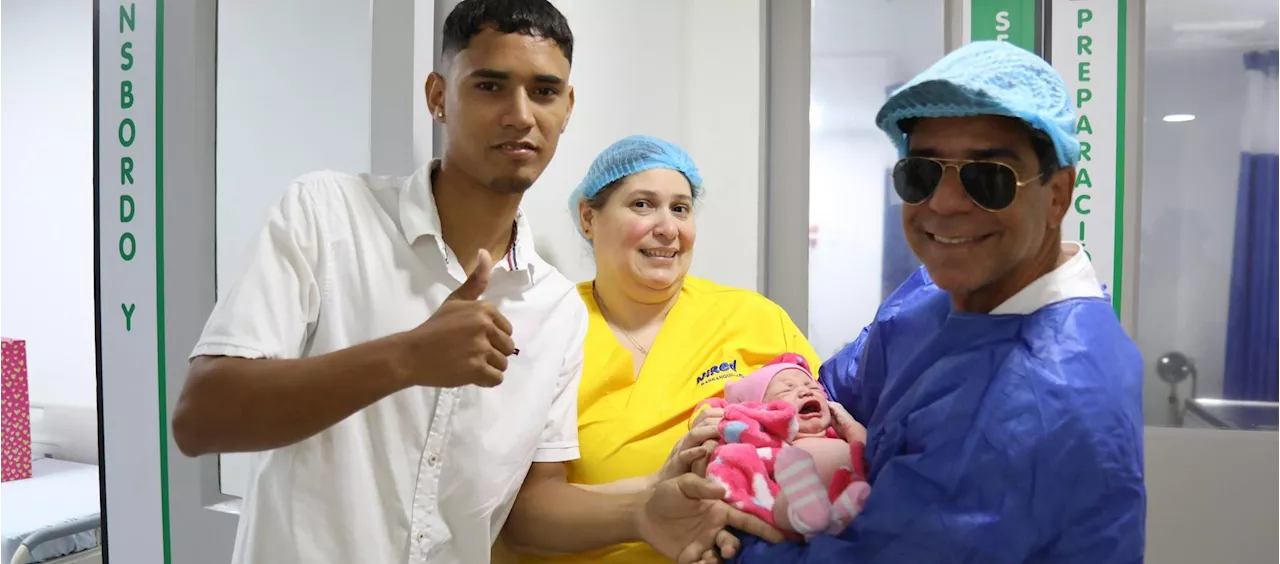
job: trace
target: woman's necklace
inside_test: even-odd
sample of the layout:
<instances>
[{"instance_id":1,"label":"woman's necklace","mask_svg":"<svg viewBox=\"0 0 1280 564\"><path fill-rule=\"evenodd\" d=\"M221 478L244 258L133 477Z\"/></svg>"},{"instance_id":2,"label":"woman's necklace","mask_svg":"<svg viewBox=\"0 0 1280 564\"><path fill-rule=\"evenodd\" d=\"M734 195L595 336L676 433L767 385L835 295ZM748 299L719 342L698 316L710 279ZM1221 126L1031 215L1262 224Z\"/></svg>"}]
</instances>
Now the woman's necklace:
<instances>
[{"instance_id":1,"label":"woman's necklace","mask_svg":"<svg viewBox=\"0 0 1280 564\"><path fill-rule=\"evenodd\" d=\"M619 326L611 320L612 315L605 306L603 301L600 297L594 283L592 284L593 296L607 324L620 332L640 352L642 356L647 356L649 350L645 347L640 345L638 341L627 331Z\"/></svg>"}]
</instances>

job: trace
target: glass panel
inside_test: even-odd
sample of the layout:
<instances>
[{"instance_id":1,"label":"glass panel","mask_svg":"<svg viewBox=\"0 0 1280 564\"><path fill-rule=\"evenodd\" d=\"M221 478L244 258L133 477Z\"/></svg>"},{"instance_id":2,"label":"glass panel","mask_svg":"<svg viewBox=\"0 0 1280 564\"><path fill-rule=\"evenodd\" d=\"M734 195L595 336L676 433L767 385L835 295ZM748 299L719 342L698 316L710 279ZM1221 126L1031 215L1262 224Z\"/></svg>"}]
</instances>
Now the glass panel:
<instances>
[{"instance_id":1,"label":"glass panel","mask_svg":"<svg viewBox=\"0 0 1280 564\"><path fill-rule=\"evenodd\" d=\"M358 109L370 107L370 6L363 2L331 2L321 9L301 0L278 1L267 5L237 0L218 0L216 188L217 289L219 298L225 297L244 270L270 211L292 179L316 170L365 171L369 169L370 115ZM221 492L243 498L253 466L253 454L228 454L220 457ZM316 77L325 76L322 89L317 86Z\"/></svg>"},{"instance_id":2,"label":"glass panel","mask_svg":"<svg viewBox=\"0 0 1280 564\"><path fill-rule=\"evenodd\" d=\"M1179 2L1146 2L1144 105L1140 256L1138 281L1137 340L1148 367L1144 406L1148 425L1275 430L1277 418L1277 293L1277 105L1276 88L1277 4L1270 0L1222 2L1215 0L1183 0Z\"/></svg>"},{"instance_id":3,"label":"glass panel","mask_svg":"<svg viewBox=\"0 0 1280 564\"><path fill-rule=\"evenodd\" d=\"M826 359L856 337L864 325L870 322L882 299L919 265L901 237L899 202L888 184L888 172L897 156L886 136L875 127L874 116L890 91L944 55L944 4L935 0L907 0L891 2L850 2L846 0L814 0L812 16L809 304L810 308L808 334L819 355Z\"/></svg>"}]
</instances>

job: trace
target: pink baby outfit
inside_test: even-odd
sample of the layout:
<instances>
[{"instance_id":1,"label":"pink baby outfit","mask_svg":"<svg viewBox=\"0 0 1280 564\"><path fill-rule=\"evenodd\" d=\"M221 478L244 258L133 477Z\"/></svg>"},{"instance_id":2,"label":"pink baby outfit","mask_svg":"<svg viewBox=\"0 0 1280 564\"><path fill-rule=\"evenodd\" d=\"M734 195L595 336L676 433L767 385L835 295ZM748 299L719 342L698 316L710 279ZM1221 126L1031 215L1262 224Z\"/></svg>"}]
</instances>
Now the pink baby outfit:
<instances>
[{"instance_id":1,"label":"pink baby outfit","mask_svg":"<svg viewBox=\"0 0 1280 564\"><path fill-rule=\"evenodd\" d=\"M773 477L774 463L777 453L784 445L795 437L798 427L794 406L784 400L763 404L759 402L731 404L719 399L706 400L713 407L723 408L725 412L719 426L720 440L707 469L707 476L726 489L726 501L736 508L750 513L773 525L773 505L780 489Z\"/></svg>"},{"instance_id":2,"label":"pink baby outfit","mask_svg":"<svg viewBox=\"0 0 1280 564\"><path fill-rule=\"evenodd\" d=\"M776 499L781 489L774 477L774 465L779 452L796 438L798 422L794 405L787 401L761 402L769 384L776 375L785 369L800 369L808 373L808 365L800 355L784 355L745 378L726 385L726 399L707 399L703 405L724 409L724 415L719 425L720 440L707 469L707 476L727 490L725 500L733 506L776 526L773 511ZM858 441L850 444L851 470L842 468L837 471L828 487L828 498L833 501L852 483L865 480L864 445ZM825 431L828 438L840 438L833 427Z\"/></svg>"}]
</instances>

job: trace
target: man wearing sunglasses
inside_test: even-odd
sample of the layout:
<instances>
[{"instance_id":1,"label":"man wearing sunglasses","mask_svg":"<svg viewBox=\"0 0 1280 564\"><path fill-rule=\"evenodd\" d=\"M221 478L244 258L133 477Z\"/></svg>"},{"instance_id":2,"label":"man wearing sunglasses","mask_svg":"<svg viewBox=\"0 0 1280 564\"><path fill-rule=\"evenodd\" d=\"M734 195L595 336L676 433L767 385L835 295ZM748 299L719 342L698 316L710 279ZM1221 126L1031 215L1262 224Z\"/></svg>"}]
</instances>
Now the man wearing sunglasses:
<instances>
[{"instance_id":1,"label":"man wearing sunglasses","mask_svg":"<svg viewBox=\"0 0 1280 564\"><path fill-rule=\"evenodd\" d=\"M876 118L902 155L893 172L894 186L904 202L903 225L907 241L924 266L886 300L874 320L854 343L823 364L819 376L828 394L868 427L867 460L872 491L863 511L842 534L778 546L748 541L739 562L964 563L1139 563L1144 555L1145 493L1142 468L1141 358L1102 291L1086 254L1078 243L1062 243L1061 227L1072 197L1080 151L1072 100L1061 77L1040 57L1005 42L977 42L953 52L892 95Z\"/></svg>"}]
</instances>

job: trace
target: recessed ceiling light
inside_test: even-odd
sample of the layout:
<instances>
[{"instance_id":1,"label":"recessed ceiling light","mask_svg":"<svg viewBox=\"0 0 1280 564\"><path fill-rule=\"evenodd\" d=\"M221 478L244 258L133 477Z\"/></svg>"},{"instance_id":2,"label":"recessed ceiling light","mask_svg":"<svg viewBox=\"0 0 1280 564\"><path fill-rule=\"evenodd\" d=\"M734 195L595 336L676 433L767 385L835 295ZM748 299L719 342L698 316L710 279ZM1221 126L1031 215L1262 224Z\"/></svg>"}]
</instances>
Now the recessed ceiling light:
<instances>
[{"instance_id":1,"label":"recessed ceiling light","mask_svg":"<svg viewBox=\"0 0 1280 564\"><path fill-rule=\"evenodd\" d=\"M1241 20L1219 21L1197 22L1189 22L1174 24L1172 27L1175 32L1224 32L1257 30L1263 28L1267 22L1259 19L1260 20Z\"/></svg>"},{"instance_id":2,"label":"recessed ceiling light","mask_svg":"<svg viewBox=\"0 0 1280 564\"><path fill-rule=\"evenodd\" d=\"M1163 117L1163 121L1173 123L1188 122L1194 120L1195 116L1191 114L1171 114Z\"/></svg>"}]
</instances>

